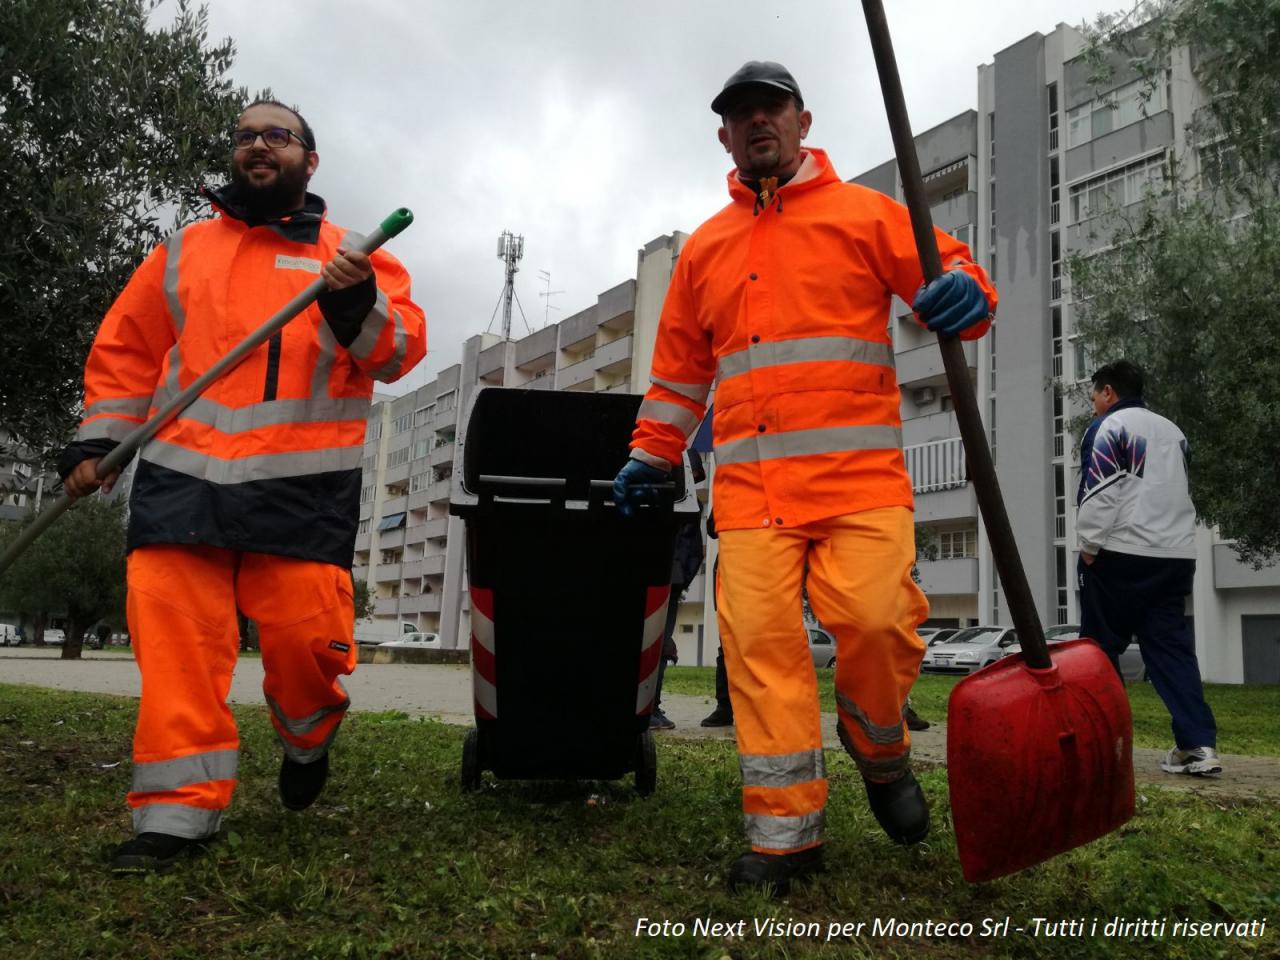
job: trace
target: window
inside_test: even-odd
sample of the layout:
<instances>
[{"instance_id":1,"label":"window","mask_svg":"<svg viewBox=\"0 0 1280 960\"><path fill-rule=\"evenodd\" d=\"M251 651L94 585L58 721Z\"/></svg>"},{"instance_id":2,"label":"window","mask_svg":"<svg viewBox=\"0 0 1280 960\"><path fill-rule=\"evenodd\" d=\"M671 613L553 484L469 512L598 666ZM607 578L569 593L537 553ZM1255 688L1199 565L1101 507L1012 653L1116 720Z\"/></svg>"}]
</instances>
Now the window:
<instances>
[{"instance_id":1,"label":"window","mask_svg":"<svg viewBox=\"0 0 1280 960\"><path fill-rule=\"evenodd\" d=\"M360 521L358 525L358 535L366 534L369 533L371 526L371 518L367 518Z\"/></svg>"},{"instance_id":2,"label":"window","mask_svg":"<svg viewBox=\"0 0 1280 960\"><path fill-rule=\"evenodd\" d=\"M1057 88L1057 83L1050 83L1047 88L1048 102L1048 150L1052 152L1058 150L1059 144L1059 118Z\"/></svg>"},{"instance_id":3,"label":"window","mask_svg":"<svg viewBox=\"0 0 1280 960\"><path fill-rule=\"evenodd\" d=\"M1053 403L1053 456L1058 459L1064 455L1065 441L1065 430L1064 399L1060 392L1055 388Z\"/></svg>"},{"instance_id":4,"label":"window","mask_svg":"<svg viewBox=\"0 0 1280 960\"><path fill-rule=\"evenodd\" d=\"M410 448L406 446L390 452L387 457L387 467L390 468L404 464L408 462L410 455Z\"/></svg>"},{"instance_id":5,"label":"window","mask_svg":"<svg viewBox=\"0 0 1280 960\"><path fill-rule=\"evenodd\" d=\"M1055 508L1055 519L1054 538L1060 540L1066 537L1066 506L1065 483L1065 469L1062 463L1054 464Z\"/></svg>"},{"instance_id":6,"label":"window","mask_svg":"<svg viewBox=\"0 0 1280 960\"><path fill-rule=\"evenodd\" d=\"M1054 378L1061 378L1063 374L1063 356L1064 346L1062 322L1062 308L1059 304L1050 307L1051 321L1051 333L1052 337L1051 346L1052 374ZM1060 417L1061 402L1055 406L1055 415ZM1057 397L1058 402L1062 399Z\"/></svg>"},{"instance_id":7,"label":"window","mask_svg":"<svg viewBox=\"0 0 1280 960\"><path fill-rule=\"evenodd\" d=\"M1050 225L1059 224L1060 218L1060 175L1059 160L1057 156L1052 156L1050 160Z\"/></svg>"},{"instance_id":8,"label":"window","mask_svg":"<svg viewBox=\"0 0 1280 960\"><path fill-rule=\"evenodd\" d=\"M1056 583L1057 603L1056 618L1058 624L1066 624L1068 617L1068 588L1066 550L1065 546L1058 546L1055 550Z\"/></svg>"},{"instance_id":9,"label":"window","mask_svg":"<svg viewBox=\"0 0 1280 960\"><path fill-rule=\"evenodd\" d=\"M1051 279L1050 300L1060 300L1062 296L1062 258L1060 232L1055 230L1050 232Z\"/></svg>"},{"instance_id":10,"label":"window","mask_svg":"<svg viewBox=\"0 0 1280 960\"><path fill-rule=\"evenodd\" d=\"M970 224L964 224L954 228L949 232L958 240L970 247L972 254L973 242L973 226Z\"/></svg>"},{"instance_id":11,"label":"window","mask_svg":"<svg viewBox=\"0 0 1280 960\"><path fill-rule=\"evenodd\" d=\"M941 531L938 535L938 553L939 559L950 559L973 558L977 557L977 529L973 528L953 531Z\"/></svg>"},{"instance_id":12,"label":"window","mask_svg":"<svg viewBox=\"0 0 1280 960\"><path fill-rule=\"evenodd\" d=\"M432 406L429 405L418 409L414 412L413 423L415 427L421 426L427 423L431 416L433 410Z\"/></svg>"},{"instance_id":13,"label":"window","mask_svg":"<svg viewBox=\"0 0 1280 960\"><path fill-rule=\"evenodd\" d=\"M680 632L683 634L692 634L694 631L694 624L682 624L680 627Z\"/></svg>"},{"instance_id":14,"label":"window","mask_svg":"<svg viewBox=\"0 0 1280 960\"><path fill-rule=\"evenodd\" d=\"M420 473L411 477L409 490L411 494L427 489L430 482L430 477L429 473Z\"/></svg>"},{"instance_id":15,"label":"window","mask_svg":"<svg viewBox=\"0 0 1280 960\"><path fill-rule=\"evenodd\" d=\"M437 414L452 410L456 407L456 392L450 392L437 397L436 408Z\"/></svg>"},{"instance_id":16,"label":"window","mask_svg":"<svg viewBox=\"0 0 1280 960\"><path fill-rule=\"evenodd\" d=\"M1241 164L1238 150L1224 142L1220 142L1198 149L1197 154L1199 163L1202 189L1217 189L1235 184L1241 179Z\"/></svg>"},{"instance_id":17,"label":"window","mask_svg":"<svg viewBox=\"0 0 1280 960\"><path fill-rule=\"evenodd\" d=\"M1080 105L1067 113L1068 147L1077 146L1166 109L1166 87L1163 81L1148 90L1146 82L1139 80L1118 88L1109 95Z\"/></svg>"},{"instance_id":18,"label":"window","mask_svg":"<svg viewBox=\"0 0 1280 960\"><path fill-rule=\"evenodd\" d=\"M428 440L420 440L415 442L413 449L412 459L416 460L421 459L427 456L429 452L430 446Z\"/></svg>"},{"instance_id":19,"label":"window","mask_svg":"<svg viewBox=\"0 0 1280 960\"><path fill-rule=\"evenodd\" d=\"M1107 212L1108 208L1112 209L1136 202L1145 196L1161 189L1165 180L1164 155L1159 153L1070 186L1069 191L1069 206L1072 222L1077 223Z\"/></svg>"},{"instance_id":20,"label":"window","mask_svg":"<svg viewBox=\"0 0 1280 960\"><path fill-rule=\"evenodd\" d=\"M393 421L392 428L392 436L397 435L411 428L414 414L410 413L398 417Z\"/></svg>"},{"instance_id":21,"label":"window","mask_svg":"<svg viewBox=\"0 0 1280 960\"><path fill-rule=\"evenodd\" d=\"M374 498L374 485L370 485L362 487L360 495L360 502L371 502Z\"/></svg>"},{"instance_id":22,"label":"window","mask_svg":"<svg viewBox=\"0 0 1280 960\"><path fill-rule=\"evenodd\" d=\"M366 442L370 442L375 441L381 438L381 432L382 425L380 420L376 421L370 421L367 427L366 436Z\"/></svg>"}]
</instances>

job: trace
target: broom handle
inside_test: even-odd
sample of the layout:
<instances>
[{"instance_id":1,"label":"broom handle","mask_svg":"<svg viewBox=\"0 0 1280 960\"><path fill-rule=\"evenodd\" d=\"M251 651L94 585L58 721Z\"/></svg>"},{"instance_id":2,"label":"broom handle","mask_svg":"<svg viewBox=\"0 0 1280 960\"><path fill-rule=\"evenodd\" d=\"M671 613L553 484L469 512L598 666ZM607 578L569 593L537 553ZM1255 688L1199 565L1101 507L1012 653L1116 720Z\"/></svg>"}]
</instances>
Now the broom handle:
<instances>
[{"instance_id":1,"label":"broom handle","mask_svg":"<svg viewBox=\"0 0 1280 960\"><path fill-rule=\"evenodd\" d=\"M993 559L1022 648L1026 664L1037 669L1051 666L1043 631L1009 521L960 340L953 335L937 335L969 469L990 543ZM940 276L943 271L884 9L881 0L861 0L864 11L915 240L926 283Z\"/></svg>"},{"instance_id":2,"label":"broom handle","mask_svg":"<svg viewBox=\"0 0 1280 960\"><path fill-rule=\"evenodd\" d=\"M131 432L112 450L100 459L96 468L96 476L100 481L128 461L137 449L185 409L210 385L231 369L313 303L326 288L324 280L318 278L301 291L270 318L160 409L154 416ZM76 500L65 492L56 502L26 527L0 557L0 575ZM404 230L413 220L412 211L401 207L388 216L366 237L351 249L368 255Z\"/></svg>"}]
</instances>

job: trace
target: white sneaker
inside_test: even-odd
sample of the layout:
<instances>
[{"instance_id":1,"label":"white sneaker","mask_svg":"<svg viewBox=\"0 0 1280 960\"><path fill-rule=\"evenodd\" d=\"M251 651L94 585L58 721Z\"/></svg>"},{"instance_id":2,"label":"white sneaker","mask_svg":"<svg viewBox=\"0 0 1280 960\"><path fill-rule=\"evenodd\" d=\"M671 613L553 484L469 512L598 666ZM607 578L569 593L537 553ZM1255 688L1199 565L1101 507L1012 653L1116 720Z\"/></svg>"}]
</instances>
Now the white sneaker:
<instances>
[{"instance_id":1,"label":"white sneaker","mask_svg":"<svg viewBox=\"0 0 1280 960\"><path fill-rule=\"evenodd\" d=\"M1175 748L1171 749L1161 764L1161 769L1168 773L1193 775L1207 777L1219 777L1222 773L1222 764L1215 750L1209 747L1198 747L1187 750Z\"/></svg>"}]
</instances>

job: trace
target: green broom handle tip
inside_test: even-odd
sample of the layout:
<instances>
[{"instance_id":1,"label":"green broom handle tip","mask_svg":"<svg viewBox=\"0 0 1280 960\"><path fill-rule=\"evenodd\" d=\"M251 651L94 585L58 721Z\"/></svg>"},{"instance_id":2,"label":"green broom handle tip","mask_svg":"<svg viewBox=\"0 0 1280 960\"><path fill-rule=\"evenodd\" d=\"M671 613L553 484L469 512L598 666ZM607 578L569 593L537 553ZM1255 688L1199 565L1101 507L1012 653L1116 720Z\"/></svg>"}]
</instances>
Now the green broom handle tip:
<instances>
[{"instance_id":1,"label":"green broom handle tip","mask_svg":"<svg viewBox=\"0 0 1280 960\"><path fill-rule=\"evenodd\" d=\"M380 229L390 238L397 236L413 222L414 216L410 209L403 207L394 211L381 222Z\"/></svg>"}]
</instances>

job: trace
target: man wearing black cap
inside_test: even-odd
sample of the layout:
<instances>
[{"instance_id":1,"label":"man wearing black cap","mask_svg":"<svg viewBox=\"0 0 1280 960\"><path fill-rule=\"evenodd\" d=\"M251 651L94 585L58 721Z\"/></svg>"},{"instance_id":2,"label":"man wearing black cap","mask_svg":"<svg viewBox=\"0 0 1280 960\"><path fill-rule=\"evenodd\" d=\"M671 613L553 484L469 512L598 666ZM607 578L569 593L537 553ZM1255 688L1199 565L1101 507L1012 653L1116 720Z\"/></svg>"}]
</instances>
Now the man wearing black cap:
<instances>
[{"instance_id":1,"label":"man wearing black cap","mask_svg":"<svg viewBox=\"0 0 1280 960\"><path fill-rule=\"evenodd\" d=\"M928 835L928 807L911 770L903 710L925 647L915 632L929 606L910 576L915 557L911 483L903 461L898 391L889 323L892 294L911 302L920 322L932 330L973 340L987 331L997 294L965 245L938 230L936 239L948 272L925 288L906 209L885 195L840 180L823 150L801 147L813 122L794 77L778 63L750 61L731 76L711 105L723 122L717 136L737 167L727 178L732 202L693 233L681 252L665 302L652 362L652 385L638 414L629 460L615 480L615 503L627 515L675 465L702 416L712 383L716 383L714 504L721 551L717 601L744 783L742 808L751 849L730 868L729 885L785 892L792 880L821 868L827 786L815 674L799 614L806 581L813 612L837 638L838 735L863 777L871 810L890 838L907 845Z\"/></svg>"}]
</instances>

